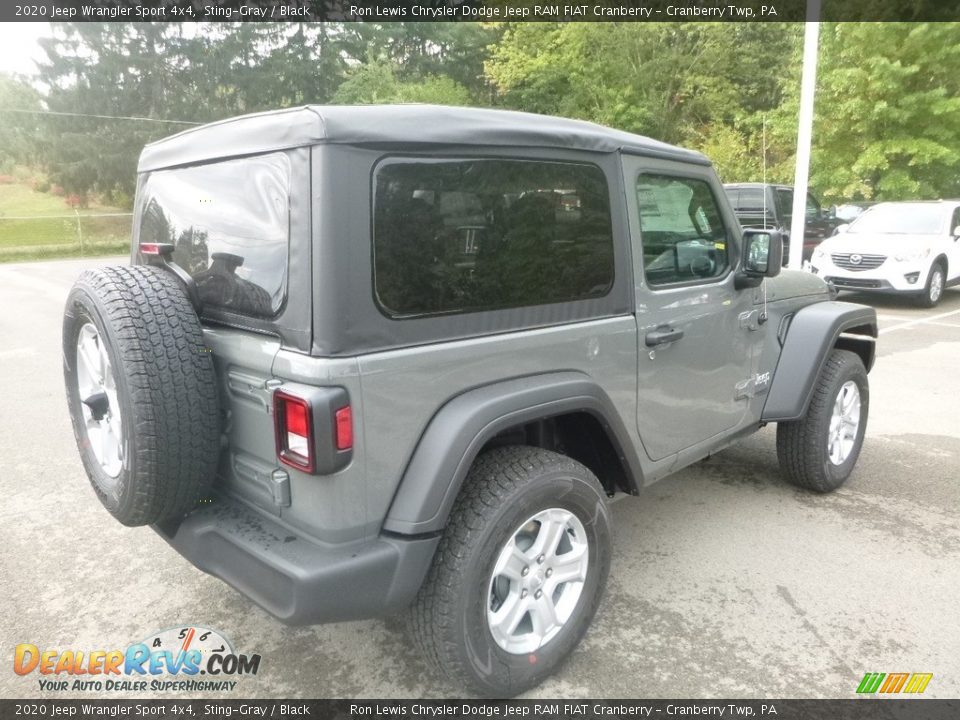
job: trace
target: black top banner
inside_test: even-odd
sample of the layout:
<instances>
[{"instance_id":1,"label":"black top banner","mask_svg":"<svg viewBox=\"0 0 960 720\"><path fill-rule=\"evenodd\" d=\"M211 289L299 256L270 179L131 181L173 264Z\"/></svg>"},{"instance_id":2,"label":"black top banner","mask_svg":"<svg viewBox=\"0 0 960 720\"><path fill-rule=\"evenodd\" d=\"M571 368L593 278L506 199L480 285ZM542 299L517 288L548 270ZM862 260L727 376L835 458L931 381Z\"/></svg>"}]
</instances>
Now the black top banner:
<instances>
[{"instance_id":1,"label":"black top banner","mask_svg":"<svg viewBox=\"0 0 960 720\"><path fill-rule=\"evenodd\" d=\"M317 21L366 22L416 21L421 22L488 21L549 22L563 21L670 22L702 21L723 22L793 22L814 19L825 21L960 21L960 0L608 0L578 4L576 0L424 0L418 2L347 0L37 0L3 2L0 6L0 21L141 22L309 22Z\"/></svg>"}]
</instances>

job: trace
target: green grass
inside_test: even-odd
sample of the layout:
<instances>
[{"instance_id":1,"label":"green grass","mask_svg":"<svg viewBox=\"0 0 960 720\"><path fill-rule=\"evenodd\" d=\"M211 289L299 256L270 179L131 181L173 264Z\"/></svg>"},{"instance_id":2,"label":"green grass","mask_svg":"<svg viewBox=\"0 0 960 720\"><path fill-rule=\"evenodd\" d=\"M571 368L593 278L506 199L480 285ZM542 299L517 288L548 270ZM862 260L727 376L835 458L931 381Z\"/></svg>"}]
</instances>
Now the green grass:
<instances>
[{"instance_id":1,"label":"green grass","mask_svg":"<svg viewBox=\"0 0 960 720\"><path fill-rule=\"evenodd\" d=\"M125 213L123 209L91 203L90 208L74 210L68 206L63 197L37 192L24 183L0 184L0 262L17 260L111 254L124 251L129 247L131 220L130 216L112 217L91 217L96 215Z\"/></svg>"}]
</instances>

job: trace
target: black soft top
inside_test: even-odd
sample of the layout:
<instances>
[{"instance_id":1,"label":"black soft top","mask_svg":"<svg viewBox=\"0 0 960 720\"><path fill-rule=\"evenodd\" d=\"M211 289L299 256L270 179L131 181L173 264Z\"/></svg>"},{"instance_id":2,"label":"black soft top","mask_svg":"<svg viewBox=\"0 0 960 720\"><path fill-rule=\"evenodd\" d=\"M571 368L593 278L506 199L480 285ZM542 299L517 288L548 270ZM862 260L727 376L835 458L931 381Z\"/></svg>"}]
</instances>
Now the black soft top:
<instances>
[{"instance_id":1,"label":"black soft top","mask_svg":"<svg viewBox=\"0 0 960 720\"><path fill-rule=\"evenodd\" d=\"M708 165L709 161L704 155L638 135L612 129L593 123L521 112L429 105L370 105L366 106L310 106L248 115L200 126L147 145L140 155L138 172L323 143L387 146L426 144L456 146L505 146L562 148L608 153L620 151Z\"/></svg>"}]
</instances>

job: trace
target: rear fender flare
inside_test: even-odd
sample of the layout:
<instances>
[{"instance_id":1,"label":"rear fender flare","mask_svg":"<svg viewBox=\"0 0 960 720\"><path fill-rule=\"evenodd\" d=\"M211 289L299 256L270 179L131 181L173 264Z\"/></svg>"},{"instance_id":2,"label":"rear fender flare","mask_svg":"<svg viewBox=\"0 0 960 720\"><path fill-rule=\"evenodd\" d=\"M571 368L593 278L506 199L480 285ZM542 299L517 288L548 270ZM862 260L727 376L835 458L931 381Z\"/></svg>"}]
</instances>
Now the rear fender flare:
<instances>
[{"instance_id":1,"label":"rear fender flare","mask_svg":"<svg viewBox=\"0 0 960 720\"><path fill-rule=\"evenodd\" d=\"M384 531L406 535L438 532L444 528L451 509L474 459L486 443L501 431L516 425L573 412L586 412L597 417L626 467L635 491L641 475L638 457L631 450L630 437L611 399L589 376L579 372L566 371L509 380L473 389L451 399L439 410L427 426L406 468L383 525Z\"/></svg>"}]
</instances>

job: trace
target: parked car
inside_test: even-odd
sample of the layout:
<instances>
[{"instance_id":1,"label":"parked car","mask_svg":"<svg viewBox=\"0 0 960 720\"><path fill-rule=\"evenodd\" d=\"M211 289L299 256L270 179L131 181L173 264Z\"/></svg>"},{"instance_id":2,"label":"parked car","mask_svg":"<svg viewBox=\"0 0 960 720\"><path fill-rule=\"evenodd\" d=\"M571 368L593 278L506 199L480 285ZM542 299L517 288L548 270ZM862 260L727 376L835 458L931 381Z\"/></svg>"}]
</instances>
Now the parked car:
<instances>
[{"instance_id":1,"label":"parked car","mask_svg":"<svg viewBox=\"0 0 960 720\"><path fill-rule=\"evenodd\" d=\"M868 208L878 203L871 201L853 201L835 206L832 210L833 215L839 223L847 224L854 220Z\"/></svg>"},{"instance_id":2,"label":"parked car","mask_svg":"<svg viewBox=\"0 0 960 720\"><path fill-rule=\"evenodd\" d=\"M749 228L776 229L784 239L784 263L788 258L787 246L790 238L794 190L792 186L758 183L734 183L723 186L736 216L742 227ZM825 238L831 235L836 227L842 223L829 211L824 211L819 202L812 194L807 193L806 215L802 257L803 261L809 260L815 247Z\"/></svg>"},{"instance_id":3,"label":"parked car","mask_svg":"<svg viewBox=\"0 0 960 720\"><path fill-rule=\"evenodd\" d=\"M63 329L64 376L78 450L95 493L109 512L126 526L151 525L179 553L288 623L330 622L407 612L412 640L434 667L465 689L495 697L519 693L551 674L578 644L600 603L611 562L610 496L632 493L771 423L777 423L777 453L785 479L812 492L830 492L848 479L860 453L868 416L868 374L875 357L876 315L868 306L834 301L826 282L806 272L781 271L781 239L775 231L741 230L706 156L590 123L512 112L412 105L302 108L254 115L193 129L146 146L140 158L130 265L89 270L79 277L67 300Z\"/></svg>"},{"instance_id":4,"label":"parked car","mask_svg":"<svg viewBox=\"0 0 960 720\"><path fill-rule=\"evenodd\" d=\"M926 202L895 202L881 203L866 210L853 222L818 247L812 257L811 270L838 289L911 295L923 306L932 307L939 302L946 287L960 284L960 201L930 201Z\"/></svg>"}]
</instances>

